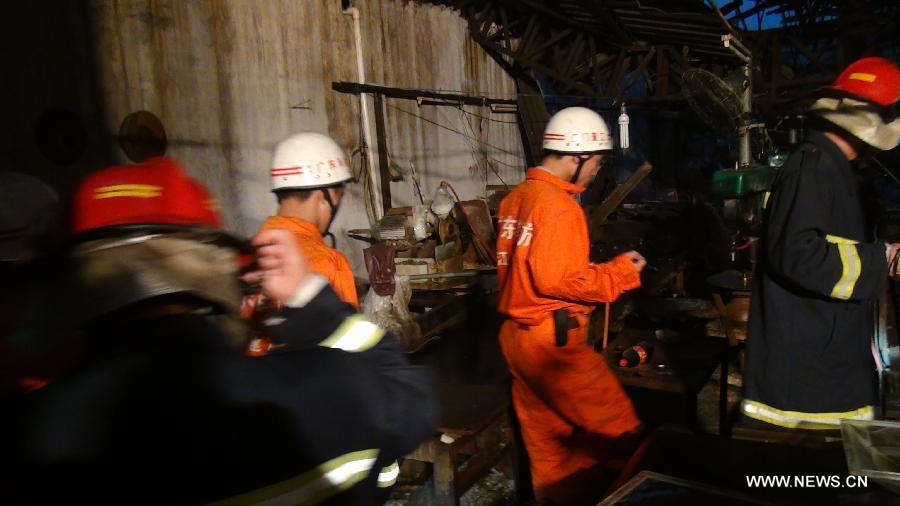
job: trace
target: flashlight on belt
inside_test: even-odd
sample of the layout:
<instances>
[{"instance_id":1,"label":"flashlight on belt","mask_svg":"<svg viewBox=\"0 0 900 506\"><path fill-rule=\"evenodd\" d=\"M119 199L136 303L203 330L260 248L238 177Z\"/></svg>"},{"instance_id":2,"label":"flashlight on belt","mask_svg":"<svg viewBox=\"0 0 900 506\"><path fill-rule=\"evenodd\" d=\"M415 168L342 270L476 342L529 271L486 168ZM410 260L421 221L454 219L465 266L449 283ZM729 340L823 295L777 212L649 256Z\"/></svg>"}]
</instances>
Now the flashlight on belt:
<instances>
[{"instance_id":1,"label":"flashlight on belt","mask_svg":"<svg viewBox=\"0 0 900 506\"><path fill-rule=\"evenodd\" d=\"M554 310L553 315L554 327L555 343L557 347L564 347L567 343L567 338L569 327L569 318L568 311L564 308Z\"/></svg>"}]
</instances>

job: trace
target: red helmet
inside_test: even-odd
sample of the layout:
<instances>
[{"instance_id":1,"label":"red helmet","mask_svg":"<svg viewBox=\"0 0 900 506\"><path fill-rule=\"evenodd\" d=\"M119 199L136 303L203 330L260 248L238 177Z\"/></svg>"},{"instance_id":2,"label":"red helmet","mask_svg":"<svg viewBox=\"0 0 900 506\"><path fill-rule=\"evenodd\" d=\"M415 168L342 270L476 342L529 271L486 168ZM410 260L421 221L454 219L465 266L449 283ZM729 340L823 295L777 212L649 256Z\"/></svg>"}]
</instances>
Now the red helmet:
<instances>
[{"instance_id":1,"label":"red helmet","mask_svg":"<svg viewBox=\"0 0 900 506\"><path fill-rule=\"evenodd\" d=\"M248 243L222 230L222 222L216 204L206 187L189 177L179 163L170 158L161 156L148 159L142 163L109 167L97 171L82 180L75 192L72 227L77 242L98 236L117 235L130 231L145 232L200 232L206 242L214 242L243 251L253 251Z\"/></svg>"},{"instance_id":2,"label":"red helmet","mask_svg":"<svg viewBox=\"0 0 900 506\"><path fill-rule=\"evenodd\" d=\"M900 97L900 68L889 60L879 57L867 57L856 61L845 69L831 86L833 89L882 106L889 106L897 102Z\"/></svg>"},{"instance_id":3,"label":"red helmet","mask_svg":"<svg viewBox=\"0 0 900 506\"><path fill-rule=\"evenodd\" d=\"M142 163L108 167L92 173L79 184L74 197L73 220L73 233L80 235L88 232L117 231L128 227L141 226L145 229L220 229L222 222L210 193L203 185L187 176L182 167L173 159L166 157L153 157Z\"/></svg>"},{"instance_id":4,"label":"red helmet","mask_svg":"<svg viewBox=\"0 0 900 506\"><path fill-rule=\"evenodd\" d=\"M156 156L142 163L109 167L96 171L81 181L75 192L72 213L74 236L70 242L72 258L76 260L70 279L63 280L62 285L73 292L75 323L80 324L133 303L169 294L185 294L214 303L232 313L239 311L240 289L238 284L236 259L247 244L221 230L221 220L208 190L200 183L190 178L175 160Z\"/></svg>"}]
</instances>

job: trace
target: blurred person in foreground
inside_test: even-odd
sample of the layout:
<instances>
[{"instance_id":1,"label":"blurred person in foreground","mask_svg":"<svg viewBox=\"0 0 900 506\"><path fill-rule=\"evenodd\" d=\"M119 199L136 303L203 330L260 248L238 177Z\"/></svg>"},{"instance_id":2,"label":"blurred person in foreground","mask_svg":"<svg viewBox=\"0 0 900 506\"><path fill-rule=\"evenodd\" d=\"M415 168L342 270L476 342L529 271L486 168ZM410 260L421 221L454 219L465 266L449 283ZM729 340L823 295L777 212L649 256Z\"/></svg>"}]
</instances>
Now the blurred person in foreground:
<instances>
[{"instance_id":1,"label":"blurred person in foreground","mask_svg":"<svg viewBox=\"0 0 900 506\"><path fill-rule=\"evenodd\" d=\"M57 193L40 179L20 172L0 170L0 398L39 388L66 368L67 363L77 351L77 342L70 340L62 341L52 349L43 349L34 342L28 347L20 346L15 334L27 327L37 327L41 294L54 283L53 274L48 267L54 263L48 257L57 234L59 199Z\"/></svg>"},{"instance_id":2,"label":"blurred person in foreground","mask_svg":"<svg viewBox=\"0 0 900 506\"><path fill-rule=\"evenodd\" d=\"M226 498L242 504L274 501L280 504L371 504L379 486L391 485L398 470L390 465L429 436L437 423L430 379L421 369L410 366L391 335L356 316L309 267L288 230L265 230L253 239L258 269L243 276L282 308L267 319L267 331L283 345L262 358L250 358L241 353L249 335L238 315L242 292L238 274L238 252L244 244L223 232L209 193L169 158L154 158L141 164L104 168L85 179L77 189L73 214L75 235L67 253L58 291L68 307L51 316L68 318L84 336L85 352L65 376L5 407L3 421L4 499L16 504L66 501L97 503L205 503Z\"/></svg>"}]
</instances>

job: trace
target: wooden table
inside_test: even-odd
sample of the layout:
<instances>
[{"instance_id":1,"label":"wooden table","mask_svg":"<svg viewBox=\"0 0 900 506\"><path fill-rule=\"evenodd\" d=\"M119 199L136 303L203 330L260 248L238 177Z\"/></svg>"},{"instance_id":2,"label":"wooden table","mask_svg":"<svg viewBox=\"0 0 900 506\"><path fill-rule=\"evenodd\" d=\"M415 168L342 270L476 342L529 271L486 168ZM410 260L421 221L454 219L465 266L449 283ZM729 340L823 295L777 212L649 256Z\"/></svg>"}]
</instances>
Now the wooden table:
<instances>
[{"instance_id":1,"label":"wooden table","mask_svg":"<svg viewBox=\"0 0 900 506\"><path fill-rule=\"evenodd\" d=\"M501 464L504 472L519 486L516 444L509 417L510 399L506 390L495 386L488 386L453 384L438 385L439 404L441 409L441 423L437 433L406 458L433 463L436 505L456 505L460 496L495 466ZM461 455L470 456L461 467L459 459Z\"/></svg>"},{"instance_id":2,"label":"wooden table","mask_svg":"<svg viewBox=\"0 0 900 506\"><path fill-rule=\"evenodd\" d=\"M609 366L623 385L638 388L680 394L684 396L686 421L689 427L695 428L697 424L697 395L709 380L713 373L727 357L727 344L723 340L698 336L685 336L679 342L669 343L660 342L652 332L632 329L625 329L602 352ZM636 367L624 368L617 365L622 351L642 341L646 341L654 346L653 352L649 362ZM727 389L727 376L723 376L720 387ZM725 419L720 415L720 431L724 429Z\"/></svg>"}]
</instances>

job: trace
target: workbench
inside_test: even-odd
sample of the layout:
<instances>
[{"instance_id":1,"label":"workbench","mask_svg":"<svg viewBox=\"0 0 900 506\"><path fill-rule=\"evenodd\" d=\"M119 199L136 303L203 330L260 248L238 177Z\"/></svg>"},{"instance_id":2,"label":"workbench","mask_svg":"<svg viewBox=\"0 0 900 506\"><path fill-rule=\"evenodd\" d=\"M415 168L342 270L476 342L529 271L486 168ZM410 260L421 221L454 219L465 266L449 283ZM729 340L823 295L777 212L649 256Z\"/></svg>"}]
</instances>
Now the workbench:
<instances>
[{"instance_id":1,"label":"workbench","mask_svg":"<svg viewBox=\"0 0 900 506\"><path fill-rule=\"evenodd\" d=\"M657 392L669 393L682 396L684 400L685 425L693 429L697 429L697 395L710 379L714 372L728 356L727 341L701 336L684 336L680 341L668 343L660 342L652 331L627 328L616 336L603 352L608 365L623 386ZM648 363L633 367L619 367L618 361L623 351L643 340L653 345L653 352ZM724 430L725 418L720 416L720 434ZM721 388L727 388L727 377L723 377Z\"/></svg>"},{"instance_id":2,"label":"workbench","mask_svg":"<svg viewBox=\"0 0 900 506\"><path fill-rule=\"evenodd\" d=\"M515 484L519 487L517 450L510 417L510 398L507 390L493 386L486 386L455 384L440 384L438 388L438 398L441 411L441 421L437 432L405 458L432 463L435 492L435 504L439 506L457 505L460 496L495 466L500 467ZM463 463L461 457L467 457Z\"/></svg>"}]
</instances>

